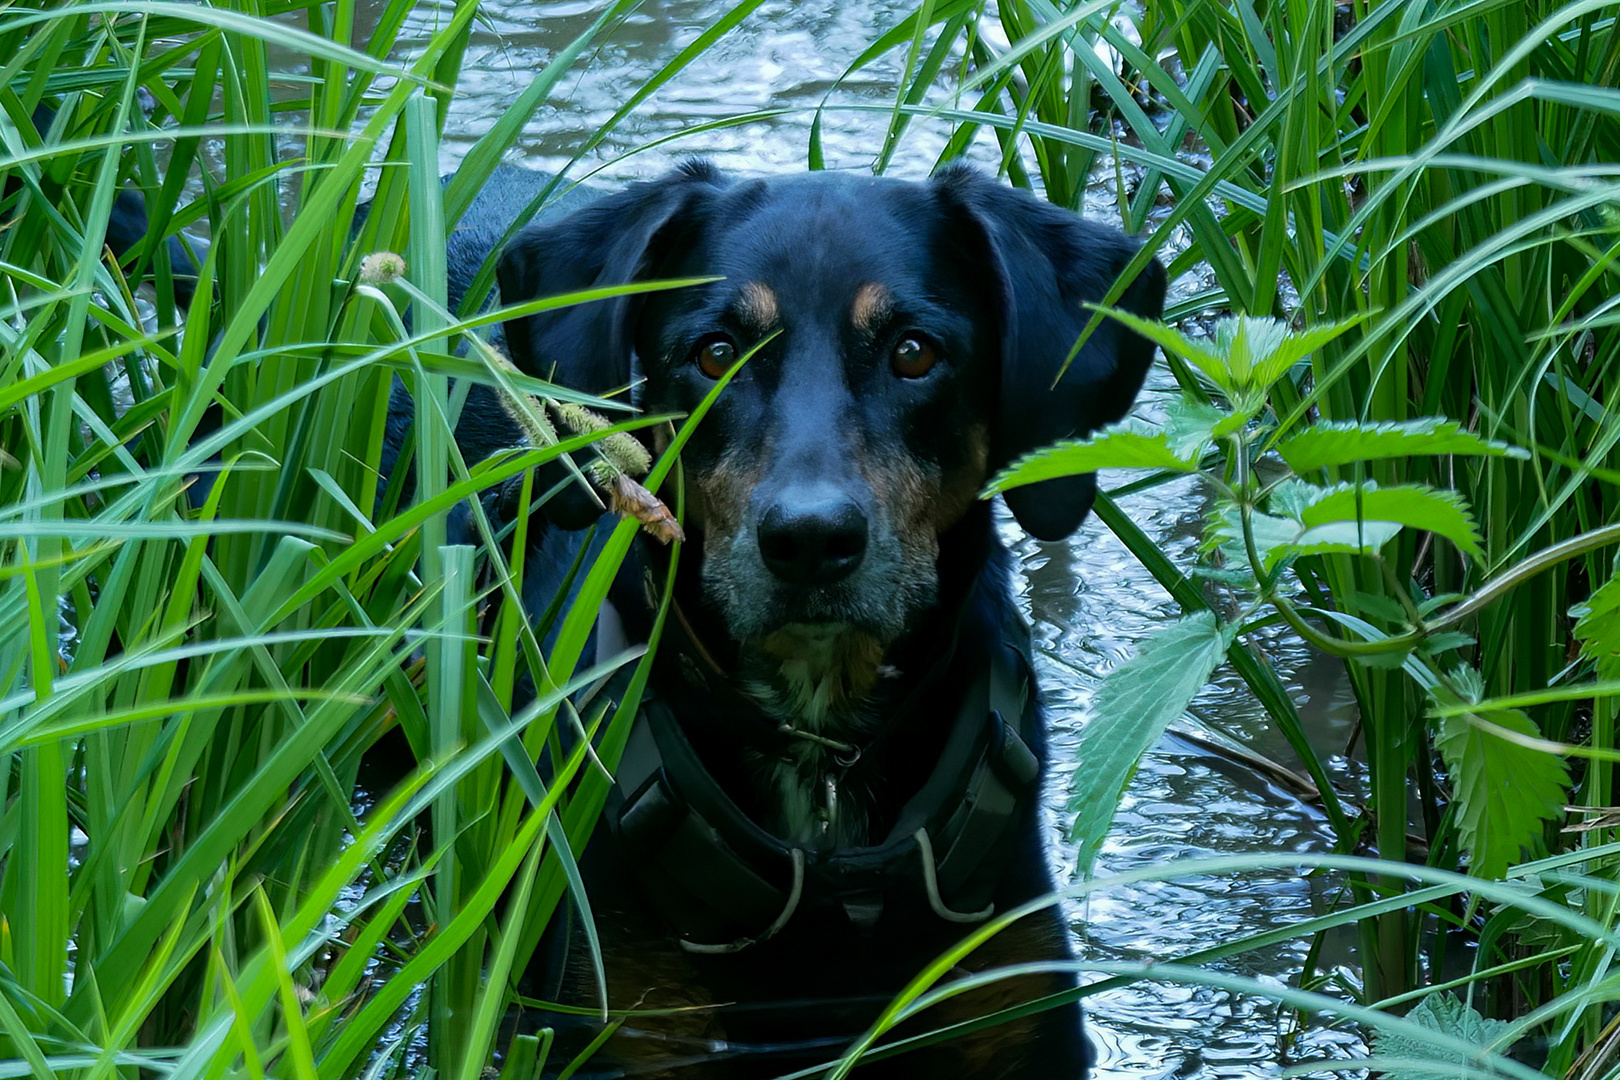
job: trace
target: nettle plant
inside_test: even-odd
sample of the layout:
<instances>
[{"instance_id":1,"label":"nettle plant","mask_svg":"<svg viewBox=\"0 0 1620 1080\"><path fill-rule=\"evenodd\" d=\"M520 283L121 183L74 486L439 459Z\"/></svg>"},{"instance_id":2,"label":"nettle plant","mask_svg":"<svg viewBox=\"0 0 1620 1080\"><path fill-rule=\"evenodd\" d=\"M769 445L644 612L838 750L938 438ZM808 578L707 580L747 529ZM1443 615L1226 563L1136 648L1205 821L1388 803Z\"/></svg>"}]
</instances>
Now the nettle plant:
<instances>
[{"instance_id":1,"label":"nettle plant","mask_svg":"<svg viewBox=\"0 0 1620 1080\"><path fill-rule=\"evenodd\" d=\"M1457 837L1475 877L1498 877L1543 835L1544 823L1562 810L1569 782L1566 766L1524 711L1487 702L1478 673L1463 660L1475 641L1458 627L1513 583L1499 579L1471 595L1424 595L1387 563L1384 549L1404 529L1424 530L1477 564L1483 557L1479 527L1460 494L1422 483L1381 484L1369 475L1378 462L1429 455L1529 457L1521 448L1475 435L1442 417L1376 422L1307 422L1284 429L1268 406L1274 386L1314 352L1363 321L1359 319L1296 332L1277 319L1236 316L1219 321L1209 339L1195 340L1167 326L1108 310L1180 362L1184 393L1168 402L1161 425L1132 419L1025 457L993 480L990 492L1101 468L1143 468L1201 476L1214 493L1206 517L1200 563L1187 576L1229 591L1231 617L1199 609L1164 627L1103 679L1080 742L1071 811L1081 873L1088 875L1136 763L1229 656L1239 661L1245 635L1284 622L1312 645L1352 663L1402 669L1427 694L1430 735L1446 766ZM1316 576L1297 573L1302 559L1366 558L1381 564L1382 593L1357 596L1357 611L1374 612L1396 633L1335 609Z\"/></svg>"}]
</instances>

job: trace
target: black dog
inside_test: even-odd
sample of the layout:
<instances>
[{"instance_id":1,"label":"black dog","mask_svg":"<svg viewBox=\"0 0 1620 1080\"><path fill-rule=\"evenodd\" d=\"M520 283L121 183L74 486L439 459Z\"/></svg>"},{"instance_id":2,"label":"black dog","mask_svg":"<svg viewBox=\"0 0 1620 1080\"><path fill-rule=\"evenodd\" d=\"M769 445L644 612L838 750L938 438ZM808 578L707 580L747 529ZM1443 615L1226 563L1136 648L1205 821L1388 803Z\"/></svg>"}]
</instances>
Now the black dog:
<instances>
[{"instance_id":1,"label":"black dog","mask_svg":"<svg viewBox=\"0 0 1620 1080\"><path fill-rule=\"evenodd\" d=\"M122 188L114 197L105 234L105 244L117 261L130 271L131 286L139 284L152 268L154 252L149 250L138 260L129 255L146 243L150 231L146 203L140 192L130 188ZM163 244L169 260L173 299L180 310L188 309L194 297L199 270L192 258L192 251L204 252L208 246L194 239L171 236ZM10 225L12 205L24 187L18 178L8 176L0 193L0 225ZM30 114L36 135L43 139L52 126L56 115L55 107L42 103Z\"/></svg>"},{"instance_id":2,"label":"black dog","mask_svg":"<svg viewBox=\"0 0 1620 1080\"><path fill-rule=\"evenodd\" d=\"M1025 630L1011 600L1006 556L977 493L994 470L1037 446L1095 429L1127 412L1153 356L1148 342L1106 321L1052 386L1083 327L1136 249L1126 237L957 167L923 184L831 174L735 182L698 163L528 227L501 255L499 280L506 303L633 281L717 275L717 283L561 309L508 323L504 342L520 368L599 394L634 382L644 411L689 412L750 347L770 339L725 390L685 451L692 556L676 579L673 621L585 868L606 962L611 1006L662 1011L634 1017L594 1055L595 1075L768 1077L826 1061L866 1028L898 988L975 924L1051 890L1035 813L1044 743ZM1082 1078L1091 1057L1072 1003L861 1068L861 1075ZM501 169L475 202L448 250L454 305L510 218L543 181ZM1022 526L1044 540L1068 536L1089 512L1095 481L1088 475L1017 490L1007 500ZM1051 908L1000 933L969 959L970 971L1069 956L1065 925ZM1004 981L930 1009L922 1027L943 1027L1073 988L1070 976L1051 974ZM613 633L647 639L664 552L645 544L613 588ZM589 1006L595 982L562 921L532 988L545 998ZM522 438L498 404L481 389L470 397L456 434L469 462ZM121 193L106 238L116 257L134 250L147 233L144 202ZM1120 306L1150 318L1161 312L1165 273L1156 262L1125 291ZM183 244L167 241L178 303L188 304L196 271ZM524 596L545 605L559 557L533 558ZM399 454L409 406L398 394L383 472ZM552 524L580 524L587 517L565 498L544 507ZM595 1034L551 1015L569 1052ZM531 529L537 548L569 549L567 533Z\"/></svg>"},{"instance_id":3,"label":"black dog","mask_svg":"<svg viewBox=\"0 0 1620 1080\"><path fill-rule=\"evenodd\" d=\"M690 540L653 679L586 866L615 1009L679 1010L634 1017L598 1050L590 1067L597 1075L770 1077L832 1058L922 966L986 918L1051 890L1036 812L1043 741L1024 628L1011 600L1006 557L978 491L996 469L1031 449L1121 418L1139 389L1153 354L1148 342L1106 321L1051 386L1090 315L1136 250L1126 237L958 167L922 184L835 174L739 181L693 163L524 230L500 257L499 282L505 303L632 281L718 274L717 283L581 305L508 322L504 341L521 369L600 394L634 382L638 407L658 413L689 412L748 349L770 337L721 395L684 453ZM1081 1078L1090 1060L1077 1005L1069 1004L863 1067L859 1075ZM1066 537L1087 515L1095 485L1089 475L1022 488L1007 499L1021 524L1041 539ZM971 958L973 970L1069 956L1062 918L1050 908L1005 930ZM648 541L615 584L612 607L630 640L647 636L667 555ZM1073 987L1068 975L1009 979L930 1010L920 1030L948 1025ZM595 1001L594 978L562 933L532 988L541 996L583 1006ZM1165 274L1155 262L1125 291L1121 306L1150 318L1161 313ZM463 451L516 439L473 402ZM550 1016L571 1050L594 1033Z\"/></svg>"}]
</instances>

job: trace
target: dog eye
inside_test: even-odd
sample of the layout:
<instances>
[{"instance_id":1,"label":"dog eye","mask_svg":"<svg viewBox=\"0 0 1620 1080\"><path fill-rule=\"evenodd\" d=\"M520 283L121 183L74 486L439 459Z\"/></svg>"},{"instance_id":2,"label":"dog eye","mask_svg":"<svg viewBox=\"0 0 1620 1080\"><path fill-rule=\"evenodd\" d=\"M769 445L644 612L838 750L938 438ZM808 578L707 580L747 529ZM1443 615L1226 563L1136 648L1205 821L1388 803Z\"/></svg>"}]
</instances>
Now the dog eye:
<instances>
[{"instance_id":1,"label":"dog eye","mask_svg":"<svg viewBox=\"0 0 1620 1080\"><path fill-rule=\"evenodd\" d=\"M736 346L729 338L717 335L701 339L694 350L694 358L697 365L706 377L717 380L724 376L737 362Z\"/></svg>"},{"instance_id":2,"label":"dog eye","mask_svg":"<svg viewBox=\"0 0 1620 1080\"><path fill-rule=\"evenodd\" d=\"M891 367L897 375L910 379L919 378L927 373L937 361L937 355L932 346L924 340L916 336L906 336L897 343L891 355Z\"/></svg>"}]
</instances>

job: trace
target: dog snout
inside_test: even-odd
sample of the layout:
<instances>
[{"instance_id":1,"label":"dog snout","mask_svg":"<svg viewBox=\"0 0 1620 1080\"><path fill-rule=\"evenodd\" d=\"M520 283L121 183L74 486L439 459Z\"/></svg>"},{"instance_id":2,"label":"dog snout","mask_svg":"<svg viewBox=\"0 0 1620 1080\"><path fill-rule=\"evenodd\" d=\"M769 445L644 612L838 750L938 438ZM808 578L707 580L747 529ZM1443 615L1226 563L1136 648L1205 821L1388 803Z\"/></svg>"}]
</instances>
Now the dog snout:
<instances>
[{"instance_id":1,"label":"dog snout","mask_svg":"<svg viewBox=\"0 0 1620 1080\"><path fill-rule=\"evenodd\" d=\"M850 498L834 489L819 486L813 489L786 492L768 507L760 519L757 531L759 551L764 562L775 578L793 585L823 585L837 582L854 572L864 557L868 539L867 515Z\"/></svg>"}]
</instances>

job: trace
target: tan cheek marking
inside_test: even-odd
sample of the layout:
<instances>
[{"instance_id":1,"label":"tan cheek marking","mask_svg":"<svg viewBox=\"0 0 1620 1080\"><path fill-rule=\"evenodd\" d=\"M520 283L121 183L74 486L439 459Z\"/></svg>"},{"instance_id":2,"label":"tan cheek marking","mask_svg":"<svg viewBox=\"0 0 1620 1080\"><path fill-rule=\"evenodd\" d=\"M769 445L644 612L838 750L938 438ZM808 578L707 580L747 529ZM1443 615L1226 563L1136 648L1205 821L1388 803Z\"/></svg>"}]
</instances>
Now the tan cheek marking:
<instances>
[{"instance_id":1,"label":"tan cheek marking","mask_svg":"<svg viewBox=\"0 0 1620 1080\"><path fill-rule=\"evenodd\" d=\"M988 474L988 431L985 425L977 424L964 433L967 461L947 473L904 456L899 461L868 465L862 472L890 510L896 533L908 552L931 560L937 552L938 537L961 519L977 498Z\"/></svg>"},{"instance_id":2,"label":"tan cheek marking","mask_svg":"<svg viewBox=\"0 0 1620 1080\"><path fill-rule=\"evenodd\" d=\"M875 470L880 491L892 510L897 530L909 546L926 541L934 531L932 524L933 510L940 496L939 476L936 470L922 468L908 457Z\"/></svg>"},{"instance_id":3,"label":"tan cheek marking","mask_svg":"<svg viewBox=\"0 0 1620 1080\"><path fill-rule=\"evenodd\" d=\"M763 473L759 461L753 454L741 459L739 455L727 455L710 471L692 477L699 496L694 507L707 534L705 544L706 550L717 550L736 534L745 509Z\"/></svg>"},{"instance_id":4,"label":"tan cheek marking","mask_svg":"<svg viewBox=\"0 0 1620 1080\"><path fill-rule=\"evenodd\" d=\"M939 549L939 531L932 522L941 492L939 470L923 466L907 455L901 454L898 460L878 462L866 460L861 472L886 510L892 531L899 544L902 567L900 577L912 581L931 581Z\"/></svg>"},{"instance_id":5,"label":"tan cheek marking","mask_svg":"<svg viewBox=\"0 0 1620 1080\"><path fill-rule=\"evenodd\" d=\"M987 426L977 423L966 432L966 462L942 478L931 521L937 532L943 532L958 521L975 501L988 478L988 460L989 440Z\"/></svg>"},{"instance_id":6,"label":"tan cheek marking","mask_svg":"<svg viewBox=\"0 0 1620 1080\"><path fill-rule=\"evenodd\" d=\"M762 332L776 329L780 322L780 309L777 297L773 290L762 283L756 281L744 284L741 289L738 302L738 314L743 321L751 324Z\"/></svg>"},{"instance_id":7,"label":"tan cheek marking","mask_svg":"<svg viewBox=\"0 0 1620 1080\"><path fill-rule=\"evenodd\" d=\"M860 286L855 295L851 312L852 321L857 330L868 334L876 332L893 309L893 297L889 290L881 284L869 282Z\"/></svg>"}]
</instances>

